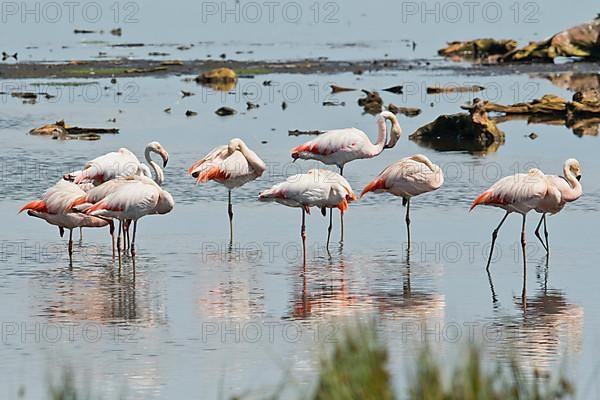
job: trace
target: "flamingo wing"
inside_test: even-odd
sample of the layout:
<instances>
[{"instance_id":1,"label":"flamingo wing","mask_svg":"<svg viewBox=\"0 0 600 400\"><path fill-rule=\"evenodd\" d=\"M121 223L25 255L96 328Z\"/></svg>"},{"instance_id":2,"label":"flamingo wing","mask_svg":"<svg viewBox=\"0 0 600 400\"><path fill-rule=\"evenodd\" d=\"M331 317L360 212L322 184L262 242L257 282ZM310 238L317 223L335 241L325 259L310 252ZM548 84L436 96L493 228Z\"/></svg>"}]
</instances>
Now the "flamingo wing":
<instances>
[{"instance_id":1,"label":"flamingo wing","mask_svg":"<svg viewBox=\"0 0 600 400\"><path fill-rule=\"evenodd\" d=\"M227 156L228 150L228 145L223 145L217 147L212 150L204 157L193 164L188 170L188 174L189 174L195 177L203 172L213 166L212 164L219 163Z\"/></svg>"},{"instance_id":2,"label":"flamingo wing","mask_svg":"<svg viewBox=\"0 0 600 400\"><path fill-rule=\"evenodd\" d=\"M330 192L330 185L323 184L313 174L298 174L289 177L283 182L276 184L272 188L262 192L259 195L259 200L266 201L274 201L292 207L301 207L307 210L310 207L323 207L326 200Z\"/></svg>"},{"instance_id":3,"label":"flamingo wing","mask_svg":"<svg viewBox=\"0 0 600 400\"><path fill-rule=\"evenodd\" d=\"M349 128L345 129L339 129L327 131L318 137L292 149L291 152L293 158L312 158L312 156L326 156L340 152L348 152L361 151L365 144L370 142L365 133L358 129L354 128Z\"/></svg>"},{"instance_id":4,"label":"flamingo wing","mask_svg":"<svg viewBox=\"0 0 600 400\"><path fill-rule=\"evenodd\" d=\"M532 169L526 174L521 173L505 177L496 182L492 186L477 197L471 205L471 209L480 204L487 205L491 205L503 207L508 206L513 207L519 211L524 211L535 208L548 191L549 185L545 175L539 169Z\"/></svg>"},{"instance_id":5,"label":"flamingo wing","mask_svg":"<svg viewBox=\"0 0 600 400\"><path fill-rule=\"evenodd\" d=\"M160 195L160 188L155 185L143 182L137 179L131 179L129 180L124 180L122 184L118 186L108 195L86 210L86 214L101 216L114 216L116 212L122 217L130 219L137 219L145 215L152 214L156 208Z\"/></svg>"},{"instance_id":6,"label":"flamingo wing","mask_svg":"<svg viewBox=\"0 0 600 400\"><path fill-rule=\"evenodd\" d=\"M443 175L441 170L427 159L427 163L422 161L422 156L415 156L404 158L388 166L364 188L361 197L368 192L375 192L386 191L398 196L409 198L424 193L438 189L443 183Z\"/></svg>"},{"instance_id":7,"label":"flamingo wing","mask_svg":"<svg viewBox=\"0 0 600 400\"><path fill-rule=\"evenodd\" d=\"M80 174L75 177L74 182L79 183L89 181L104 182L115 178L138 174L140 169L140 163L138 159L132 152L125 148L121 148L116 152L112 152L96 158L86 163Z\"/></svg>"}]
</instances>

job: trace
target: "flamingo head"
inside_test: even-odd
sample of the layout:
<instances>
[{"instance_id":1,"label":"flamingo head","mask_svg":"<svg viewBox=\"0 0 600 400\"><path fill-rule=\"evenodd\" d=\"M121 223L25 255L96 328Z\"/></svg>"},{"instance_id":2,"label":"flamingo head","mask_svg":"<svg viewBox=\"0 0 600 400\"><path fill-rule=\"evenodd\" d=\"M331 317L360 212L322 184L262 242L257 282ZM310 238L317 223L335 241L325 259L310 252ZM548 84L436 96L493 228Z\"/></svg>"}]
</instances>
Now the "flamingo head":
<instances>
[{"instance_id":1,"label":"flamingo head","mask_svg":"<svg viewBox=\"0 0 600 400\"><path fill-rule=\"evenodd\" d=\"M401 136L402 130L399 123L397 117L393 113L385 111L380 114L380 117L391 122L391 128L390 135L388 143L384 146L384 150L385 149L393 148L396 144Z\"/></svg>"},{"instance_id":2,"label":"flamingo head","mask_svg":"<svg viewBox=\"0 0 600 400\"><path fill-rule=\"evenodd\" d=\"M578 160L571 158L572 159L568 159L565 163L565 176L568 170L578 181L582 178L581 177L582 172L580 164Z\"/></svg>"},{"instance_id":3,"label":"flamingo head","mask_svg":"<svg viewBox=\"0 0 600 400\"><path fill-rule=\"evenodd\" d=\"M241 151L243 146L246 144L239 138L233 138L228 144L228 151L230 155L236 151Z\"/></svg>"},{"instance_id":4,"label":"flamingo head","mask_svg":"<svg viewBox=\"0 0 600 400\"><path fill-rule=\"evenodd\" d=\"M166 167L169 159L169 155L165 148L158 142L157 141L153 141L147 145L147 149L156 153L160 155L163 160L163 168Z\"/></svg>"},{"instance_id":5,"label":"flamingo head","mask_svg":"<svg viewBox=\"0 0 600 400\"><path fill-rule=\"evenodd\" d=\"M175 202L171 194L164 190L160 194L156 209L157 214L166 214L170 212L174 207Z\"/></svg>"}]
</instances>

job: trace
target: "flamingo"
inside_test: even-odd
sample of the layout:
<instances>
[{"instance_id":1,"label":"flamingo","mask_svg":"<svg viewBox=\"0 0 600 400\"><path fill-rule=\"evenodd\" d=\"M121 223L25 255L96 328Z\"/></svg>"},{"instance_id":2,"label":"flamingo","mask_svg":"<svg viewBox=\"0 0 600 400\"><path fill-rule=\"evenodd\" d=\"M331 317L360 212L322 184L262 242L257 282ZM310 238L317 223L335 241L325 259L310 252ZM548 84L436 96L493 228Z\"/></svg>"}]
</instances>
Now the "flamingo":
<instances>
[{"instance_id":1,"label":"flamingo","mask_svg":"<svg viewBox=\"0 0 600 400\"><path fill-rule=\"evenodd\" d=\"M326 131L318 137L292 149L290 154L294 160L301 159L312 159L320 161L328 165L337 165L342 175L346 163L358 159L372 158L378 155L385 149L394 147L401 135L402 131L396 116L387 110L377 115L378 134L376 143L372 143L367 135L361 130L354 128L339 129ZM391 130L388 143L385 143L388 135L386 123L389 119L391 123ZM343 215L340 219L341 227L341 239L343 242Z\"/></svg>"},{"instance_id":2,"label":"flamingo","mask_svg":"<svg viewBox=\"0 0 600 400\"><path fill-rule=\"evenodd\" d=\"M552 215L561 211L567 202L571 202L577 200L583 193L582 187L580 183L581 175L581 168L579 162L572 158L565 161L563 168L563 176L551 175L546 176L556 188L560 191L561 199L560 203L541 202L536 209L536 211L543 214L535 230L535 234L548 254L549 254L548 232L547 230L546 215L548 212ZM545 244L540 235L539 231L543 221L544 226Z\"/></svg>"},{"instance_id":3,"label":"flamingo","mask_svg":"<svg viewBox=\"0 0 600 400\"><path fill-rule=\"evenodd\" d=\"M486 269L488 273L496 239L498 232L510 213L516 212L522 215L521 241L523 256L523 273L526 277L526 217L528 212L537 208L560 204L562 196L560 190L554 185L552 180L536 167L525 173L521 173L502 178L481 194L474 200L470 208L471 211L478 205L488 205L504 209L506 212L500 223L493 232L490 253L487 263ZM525 290L525 284L522 291L524 296Z\"/></svg>"},{"instance_id":4,"label":"flamingo","mask_svg":"<svg viewBox=\"0 0 600 400\"><path fill-rule=\"evenodd\" d=\"M159 154L163 160L163 168L166 167L169 157L168 153L159 142L153 141L148 144L145 149L145 158L150 167L140 163L136 155L126 148L121 148L117 151L108 153L87 162L81 171L75 171L65 175L66 180L74 181L77 184L88 183L90 182L97 185L118 177L125 177L131 175L143 175L151 178L151 168L155 174L155 180L160 186L164 180L164 175L158 164L151 159L150 154L152 152Z\"/></svg>"},{"instance_id":5,"label":"flamingo","mask_svg":"<svg viewBox=\"0 0 600 400\"><path fill-rule=\"evenodd\" d=\"M266 169L266 165L255 152L248 148L248 147L240 138L234 138L226 145L219 146L211 151L203 158L193 164L188 170L188 174L195 178L198 184L213 180L225 186L228 190L228 210L230 230L230 246L233 242L233 211L231 195L232 190L241 186L260 177Z\"/></svg>"},{"instance_id":6,"label":"flamingo","mask_svg":"<svg viewBox=\"0 0 600 400\"><path fill-rule=\"evenodd\" d=\"M350 186L342 176L334 172L321 169L313 169L304 174L299 174L288 177L286 181L276 184L271 188L260 193L259 200L264 201L273 201L291 207L297 207L302 209L302 215L301 236L303 244L303 253L304 265L306 262L306 239L305 214L310 212L310 207L318 207L324 212L326 208L338 208L343 215L348 207L348 203L356 199L356 198Z\"/></svg>"},{"instance_id":7,"label":"flamingo","mask_svg":"<svg viewBox=\"0 0 600 400\"><path fill-rule=\"evenodd\" d=\"M158 185L162 185L164 181L164 173L158 164L151 159L151 152L159 154L163 161L163 169L168 164L169 155L165 148L156 140L147 144L144 154L148 165L141 163L135 155L129 150L125 148L121 148L115 152L111 152L87 162L84 166L82 170L72 172L64 176L64 179L75 182L86 192L97 186L116 178L126 177L130 175L143 175L152 178L152 172L154 172L154 180ZM122 228L125 240L129 240L129 221L124 221ZM121 230L118 237L120 239Z\"/></svg>"},{"instance_id":8,"label":"flamingo","mask_svg":"<svg viewBox=\"0 0 600 400\"><path fill-rule=\"evenodd\" d=\"M73 244L72 236L74 228L80 227L101 227L109 225L112 238L113 250L114 257L114 226L111 220L67 210L68 205L77 198L85 194L85 192L75 184L61 179L44 193L41 199L32 201L24 205L19 211L19 213L28 209L28 215L43 219L52 225L58 226L62 237L65 228L69 230L69 236L68 249L70 261L72 262Z\"/></svg>"},{"instance_id":9,"label":"flamingo","mask_svg":"<svg viewBox=\"0 0 600 400\"><path fill-rule=\"evenodd\" d=\"M148 215L169 213L174 208L174 200L171 194L162 188L153 180L145 176L130 176L126 178L108 182L106 187L98 186L98 192L85 195L71 203L69 207L74 207L81 203L86 203L90 197L97 195L102 190L108 194L95 203L84 210L85 214L109 218L116 218L122 222L129 220L133 221L133 237L131 243L131 255L135 258L135 245L137 225L137 221L144 216Z\"/></svg>"},{"instance_id":10,"label":"flamingo","mask_svg":"<svg viewBox=\"0 0 600 400\"><path fill-rule=\"evenodd\" d=\"M442 186L444 180L442 171L438 165L434 164L424 155L418 154L409 157L403 158L388 166L369 183L363 190L360 195L361 199L367 192L387 192L397 196L402 197L402 203L406 208L405 220L407 229L407 237L409 249L411 240L409 211L411 197L436 190Z\"/></svg>"}]
</instances>

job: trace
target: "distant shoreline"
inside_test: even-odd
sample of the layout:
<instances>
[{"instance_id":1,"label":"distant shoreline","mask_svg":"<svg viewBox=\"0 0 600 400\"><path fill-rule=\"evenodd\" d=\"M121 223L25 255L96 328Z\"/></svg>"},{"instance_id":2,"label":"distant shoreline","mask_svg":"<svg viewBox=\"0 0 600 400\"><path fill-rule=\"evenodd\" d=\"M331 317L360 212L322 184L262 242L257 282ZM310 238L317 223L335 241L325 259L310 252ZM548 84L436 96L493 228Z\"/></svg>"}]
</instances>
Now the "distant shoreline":
<instances>
[{"instance_id":1,"label":"distant shoreline","mask_svg":"<svg viewBox=\"0 0 600 400\"><path fill-rule=\"evenodd\" d=\"M169 61L144 59L88 60L65 62L36 62L0 63L0 79L43 79L134 77L164 77L172 75L195 75L214 68L227 67L235 70L241 78L270 74L288 73L293 74L322 74L353 73L357 74L381 71L419 71L428 72L445 71L465 75L489 76L496 75L507 75L525 73L556 73L560 72L597 73L600 68L600 62L583 62L562 64L540 63L511 63L487 65L456 63L437 58L428 60L424 59L403 60L399 59L381 59L357 61L348 61L312 59L281 61L252 61L206 60Z\"/></svg>"}]
</instances>

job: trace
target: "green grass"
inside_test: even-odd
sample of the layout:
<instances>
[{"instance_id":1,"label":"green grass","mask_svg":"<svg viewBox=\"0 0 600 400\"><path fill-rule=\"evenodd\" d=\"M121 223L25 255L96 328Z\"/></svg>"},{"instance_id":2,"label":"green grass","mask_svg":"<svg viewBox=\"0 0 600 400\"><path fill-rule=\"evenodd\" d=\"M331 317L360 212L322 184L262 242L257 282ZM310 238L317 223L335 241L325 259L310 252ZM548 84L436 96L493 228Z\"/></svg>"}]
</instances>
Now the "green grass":
<instances>
[{"instance_id":1,"label":"green grass","mask_svg":"<svg viewBox=\"0 0 600 400\"><path fill-rule=\"evenodd\" d=\"M90 68L68 68L63 71L63 75L75 76L79 75L82 76L87 76L91 74L98 75L120 75L125 74L128 69L131 69L127 67L113 67L109 68L96 68L98 69Z\"/></svg>"},{"instance_id":2,"label":"green grass","mask_svg":"<svg viewBox=\"0 0 600 400\"><path fill-rule=\"evenodd\" d=\"M50 86L57 87L75 87L89 85L99 84L99 82L97 81L75 82L63 82L57 81L59 82L48 82L32 83L31 86L38 87L46 87Z\"/></svg>"},{"instance_id":3,"label":"green grass","mask_svg":"<svg viewBox=\"0 0 600 400\"><path fill-rule=\"evenodd\" d=\"M575 388L562 373L553 377L535 370L528 374L515 356L508 366L486 361L480 350L475 345L465 346L464 359L455 365L446 365L436 358L430 348L426 347L419 351L413 374L409 378L409 387L400 397L415 400L557 400L574 398ZM361 325L350 330L346 329L344 336L324 358L321 362L318 385L313 400L394 399L395 397L387 365L388 356L387 349L376 337L373 327Z\"/></svg>"},{"instance_id":4,"label":"green grass","mask_svg":"<svg viewBox=\"0 0 600 400\"><path fill-rule=\"evenodd\" d=\"M332 353L324 357L321 362L318 386L314 398L316 400L334 400L373 399L387 400L394 398L389 374L387 370L387 351L377 340L372 327L359 325L351 330L347 329L341 339L335 346Z\"/></svg>"},{"instance_id":5,"label":"green grass","mask_svg":"<svg viewBox=\"0 0 600 400\"><path fill-rule=\"evenodd\" d=\"M449 382L445 380L444 372L449 369L433 356L432 351L428 348L423 349L419 355L415 374L412 378L409 390L409 399L414 400L499 400L508 399L531 400L553 400L574 398L574 387L562 373L554 378L535 369L531 375L526 373L515 356L508 367L497 364L492 368L485 368L482 353L477 347L471 346L465 351L465 359L459 364L451 369Z\"/></svg>"},{"instance_id":6,"label":"green grass","mask_svg":"<svg viewBox=\"0 0 600 400\"><path fill-rule=\"evenodd\" d=\"M270 74L272 71L270 69L264 68L241 68L243 69L239 69L235 70L236 74L239 75L259 75Z\"/></svg>"}]
</instances>

